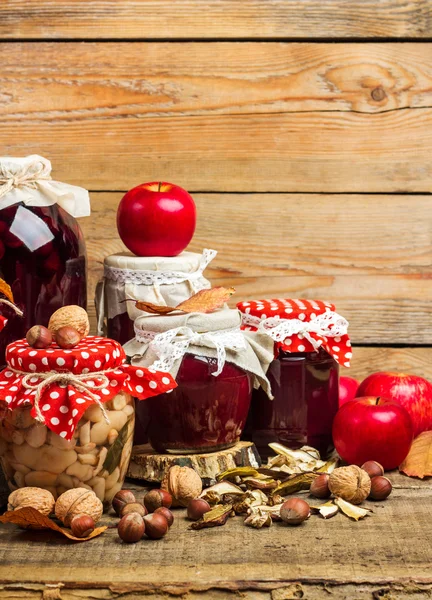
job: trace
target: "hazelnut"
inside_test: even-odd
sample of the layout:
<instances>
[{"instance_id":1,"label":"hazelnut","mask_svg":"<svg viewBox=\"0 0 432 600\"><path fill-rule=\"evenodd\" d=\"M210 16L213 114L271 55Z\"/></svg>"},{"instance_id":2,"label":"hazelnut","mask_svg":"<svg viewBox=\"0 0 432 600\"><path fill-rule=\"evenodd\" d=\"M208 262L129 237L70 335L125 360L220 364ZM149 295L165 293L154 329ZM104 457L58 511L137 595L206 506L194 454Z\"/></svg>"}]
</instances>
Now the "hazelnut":
<instances>
[{"instance_id":1,"label":"hazelnut","mask_svg":"<svg viewBox=\"0 0 432 600\"><path fill-rule=\"evenodd\" d=\"M114 497L112 501L112 506L117 515L120 516L121 510L125 504L131 503L136 501L134 494L129 490L120 490Z\"/></svg>"},{"instance_id":2,"label":"hazelnut","mask_svg":"<svg viewBox=\"0 0 432 600\"><path fill-rule=\"evenodd\" d=\"M123 506L120 512L120 517L122 517L126 515L127 514L136 513L143 517L147 514L147 511L145 507L141 503L137 502L130 502L132 503L128 503Z\"/></svg>"},{"instance_id":3,"label":"hazelnut","mask_svg":"<svg viewBox=\"0 0 432 600\"><path fill-rule=\"evenodd\" d=\"M42 514L46 516L50 515L54 511L55 501L53 494L49 491L41 488L33 487L26 487L15 490L8 496L8 511L18 510L25 507L31 507L37 510Z\"/></svg>"},{"instance_id":4,"label":"hazelnut","mask_svg":"<svg viewBox=\"0 0 432 600\"><path fill-rule=\"evenodd\" d=\"M95 523L92 517L84 514L81 514L74 517L71 522L71 529L72 535L79 538L83 538L87 537L94 531L95 527Z\"/></svg>"},{"instance_id":5,"label":"hazelnut","mask_svg":"<svg viewBox=\"0 0 432 600\"><path fill-rule=\"evenodd\" d=\"M144 498L144 504L148 511L150 513L154 512L157 508L162 507L170 508L172 504L172 497L170 493L163 489L153 489L146 494Z\"/></svg>"},{"instance_id":6,"label":"hazelnut","mask_svg":"<svg viewBox=\"0 0 432 600\"><path fill-rule=\"evenodd\" d=\"M375 500L384 500L391 494L392 490L392 485L389 479L383 476L378 475L373 478L371 482L371 489L370 493L369 498Z\"/></svg>"},{"instance_id":7,"label":"hazelnut","mask_svg":"<svg viewBox=\"0 0 432 600\"><path fill-rule=\"evenodd\" d=\"M189 467L181 467L177 465L171 467L164 477L162 482L161 487L169 492L173 498L173 502L172 506L187 506L191 500L196 498L202 493L202 482L200 477L196 471Z\"/></svg>"},{"instance_id":8,"label":"hazelnut","mask_svg":"<svg viewBox=\"0 0 432 600\"><path fill-rule=\"evenodd\" d=\"M205 499L197 498L199 499L194 499L189 502L187 509L187 515L190 520L196 521L200 519L203 515L211 510L209 503Z\"/></svg>"},{"instance_id":9,"label":"hazelnut","mask_svg":"<svg viewBox=\"0 0 432 600\"><path fill-rule=\"evenodd\" d=\"M374 477L384 475L384 469L381 464L375 461L367 461L360 467L365 471L366 471L371 479Z\"/></svg>"},{"instance_id":10,"label":"hazelnut","mask_svg":"<svg viewBox=\"0 0 432 600\"><path fill-rule=\"evenodd\" d=\"M81 337L78 331L72 327L68 326L65 326L58 329L55 333L55 340L57 344L60 348L67 349L71 349L78 345L81 340Z\"/></svg>"},{"instance_id":11,"label":"hazelnut","mask_svg":"<svg viewBox=\"0 0 432 600\"><path fill-rule=\"evenodd\" d=\"M55 504L55 516L67 527L69 527L73 518L78 515L84 514L92 517L95 523L99 521L103 513L103 504L92 490L84 488L75 488L67 491L60 495Z\"/></svg>"},{"instance_id":12,"label":"hazelnut","mask_svg":"<svg viewBox=\"0 0 432 600\"><path fill-rule=\"evenodd\" d=\"M153 539L159 539L165 536L169 529L169 525L167 519L161 514L156 513L152 513L144 516L145 528L145 532L148 538Z\"/></svg>"},{"instance_id":13,"label":"hazelnut","mask_svg":"<svg viewBox=\"0 0 432 600\"><path fill-rule=\"evenodd\" d=\"M53 334L62 327L69 326L77 330L82 338L88 336L90 329L89 319L86 311L82 307L74 305L69 305L61 308L54 312L49 321L48 328Z\"/></svg>"},{"instance_id":14,"label":"hazelnut","mask_svg":"<svg viewBox=\"0 0 432 600\"><path fill-rule=\"evenodd\" d=\"M303 500L299 498L291 498L282 505L280 512L280 516L283 521L289 525L298 525L307 519L310 515L310 508L308 503Z\"/></svg>"},{"instance_id":15,"label":"hazelnut","mask_svg":"<svg viewBox=\"0 0 432 600\"><path fill-rule=\"evenodd\" d=\"M355 465L337 468L329 475L329 486L330 490L335 496L354 504L359 504L368 497L371 487L371 479L367 473L359 467Z\"/></svg>"},{"instance_id":16,"label":"hazelnut","mask_svg":"<svg viewBox=\"0 0 432 600\"><path fill-rule=\"evenodd\" d=\"M119 537L126 543L135 543L139 541L143 537L145 530L145 524L143 518L139 514L135 513L126 514L119 522L117 529Z\"/></svg>"},{"instance_id":17,"label":"hazelnut","mask_svg":"<svg viewBox=\"0 0 432 600\"><path fill-rule=\"evenodd\" d=\"M328 498L332 495L328 485L329 481L329 474L323 473L316 478L312 483L310 489L310 494L317 498L323 499Z\"/></svg>"},{"instance_id":18,"label":"hazelnut","mask_svg":"<svg viewBox=\"0 0 432 600\"><path fill-rule=\"evenodd\" d=\"M168 508L164 507L158 507L154 512L154 514L160 514L164 516L167 520L169 528L171 527L174 521L174 517L173 514Z\"/></svg>"},{"instance_id":19,"label":"hazelnut","mask_svg":"<svg viewBox=\"0 0 432 600\"><path fill-rule=\"evenodd\" d=\"M53 339L51 331L45 327L38 325L36 325L29 329L26 335L26 339L29 345L30 346L37 349L41 349L48 348L52 343Z\"/></svg>"}]
</instances>

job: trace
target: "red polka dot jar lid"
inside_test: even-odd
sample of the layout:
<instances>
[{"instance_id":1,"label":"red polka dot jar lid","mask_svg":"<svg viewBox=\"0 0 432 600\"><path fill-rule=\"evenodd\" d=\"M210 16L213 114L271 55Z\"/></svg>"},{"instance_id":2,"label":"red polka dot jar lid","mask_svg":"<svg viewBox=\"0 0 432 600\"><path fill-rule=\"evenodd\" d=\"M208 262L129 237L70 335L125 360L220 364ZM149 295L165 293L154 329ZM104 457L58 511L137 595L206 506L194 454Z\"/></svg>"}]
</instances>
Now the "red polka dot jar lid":
<instances>
[{"instance_id":1,"label":"red polka dot jar lid","mask_svg":"<svg viewBox=\"0 0 432 600\"><path fill-rule=\"evenodd\" d=\"M97 404L103 408L103 404L111 400L120 392L125 392L142 400L174 389L177 385L171 375L147 368L132 366L126 363L126 355L118 342L105 338L89 336L83 339L75 348L68 350L60 348L53 343L48 349L35 349L29 346L25 339L14 342L7 347L6 354L7 367L0 373L0 400L6 403L10 410L30 404L33 406L31 413L32 417L42 422L55 433L66 439L71 439L77 425L83 414L91 404Z\"/></svg>"},{"instance_id":2,"label":"red polka dot jar lid","mask_svg":"<svg viewBox=\"0 0 432 600\"><path fill-rule=\"evenodd\" d=\"M298 353L318 351L321 347L329 353L339 364L349 368L352 355L351 343L347 332L349 324L347 320L336 312L334 304L318 300L294 299L270 299L264 300L239 302L237 306L242 315L242 329L264 333L270 336L275 342L275 347L286 352L294 352Z\"/></svg>"}]
</instances>

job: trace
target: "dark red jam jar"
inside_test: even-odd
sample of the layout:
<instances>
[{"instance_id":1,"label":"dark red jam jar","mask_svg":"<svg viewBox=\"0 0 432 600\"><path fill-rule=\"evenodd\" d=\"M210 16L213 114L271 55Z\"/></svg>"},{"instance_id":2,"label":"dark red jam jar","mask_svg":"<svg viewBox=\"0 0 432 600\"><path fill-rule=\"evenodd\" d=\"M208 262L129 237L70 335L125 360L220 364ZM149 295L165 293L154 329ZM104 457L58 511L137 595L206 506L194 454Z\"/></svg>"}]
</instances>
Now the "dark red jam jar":
<instances>
[{"instance_id":1,"label":"dark red jam jar","mask_svg":"<svg viewBox=\"0 0 432 600\"><path fill-rule=\"evenodd\" d=\"M291 448L309 445L319 450L323 457L332 449L332 424L339 405L339 363L349 367L351 355L351 345L347 332L348 322L336 313L333 305L319 301L297 300L286 299L243 302L238 304L242 317L242 328L268 334L275 342L275 357L267 373L274 399L270 400L262 388L254 391L247 429L247 433L256 445L261 455L265 457L272 453L267 445L272 442L278 442Z\"/></svg>"},{"instance_id":2,"label":"dark red jam jar","mask_svg":"<svg viewBox=\"0 0 432 600\"><path fill-rule=\"evenodd\" d=\"M26 331L35 324L46 326L52 313L64 305L74 304L86 308L87 300L86 273L86 251L82 233L76 219L60 205L66 206L72 213L85 216L89 211L88 193L83 189L50 180L51 164L41 157L34 156L24 159L0 159L0 182L6 182L0 188L0 275L11 287L16 304L24 313L23 317L17 316L13 310L0 304L1 313L9 320L0 338L0 364L4 364L5 350L9 343L25 336ZM60 199L58 204L53 200L57 194ZM67 196L67 203L61 200Z\"/></svg>"}]
</instances>

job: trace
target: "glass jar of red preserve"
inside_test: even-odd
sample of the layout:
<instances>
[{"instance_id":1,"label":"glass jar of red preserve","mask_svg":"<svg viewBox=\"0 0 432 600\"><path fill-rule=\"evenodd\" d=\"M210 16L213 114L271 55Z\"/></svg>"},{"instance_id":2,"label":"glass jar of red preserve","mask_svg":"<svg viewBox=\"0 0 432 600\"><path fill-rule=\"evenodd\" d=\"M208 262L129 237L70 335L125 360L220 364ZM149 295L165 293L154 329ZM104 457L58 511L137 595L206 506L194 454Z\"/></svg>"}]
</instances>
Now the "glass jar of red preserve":
<instances>
[{"instance_id":1,"label":"glass jar of red preserve","mask_svg":"<svg viewBox=\"0 0 432 600\"><path fill-rule=\"evenodd\" d=\"M180 454L210 452L231 447L239 441L248 414L253 386L268 385L262 365L247 337L240 329L240 316L238 311L226 308L209 314L197 313L139 317L135 323L135 339L125 345L125 352L129 355L134 366L140 365L171 373L176 379L178 387L173 391L148 400L145 404L149 414L148 434L152 446L157 452ZM270 347L262 348L262 354L268 356L266 367L271 359ZM138 414L142 406L137 405Z\"/></svg>"},{"instance_id":2,"label":"glass jar of red preserve","mask_svg":"<svg viewBox=\"0 0 432 600\"><path fill-rule=\"evenodd\" d=\"M23 319L9 307L0 304L1 313L9 320L0 339L0 364L4 364L5 350L9 343L24 336L26 331L35 324L47 325L51 314L61 306L74 304L86 308L87 299L86 276L86 256L83 236L75 217L86 216L90 213L88 192L82 188L51 180L51 163L42 157L34 155L23 158L0 158L0 275L11 287L16 304L24 313Z\"/></svg>"},{"instance_id":3,"label":"glass jar of red preserve","mask_svg":"<svg viewBox=\"0 0 432 600\"><path fill-rule=\"evenodd\" d=\"M347 334L348 322L335 312L334 304L312 300L276 299L238 303L238 307L242 314L242 329L266 333L274 342L275 357L267 373L274 399L270 400L264 390L260 389L254 392L248 428L248 432L262 456L269 456L268 443L275 442L294 448L307 444L317 449L324 456L332 449L332 423L339 406L339 364L348 367L352 356L350 339Z\"/></svg>"}]
</instances>

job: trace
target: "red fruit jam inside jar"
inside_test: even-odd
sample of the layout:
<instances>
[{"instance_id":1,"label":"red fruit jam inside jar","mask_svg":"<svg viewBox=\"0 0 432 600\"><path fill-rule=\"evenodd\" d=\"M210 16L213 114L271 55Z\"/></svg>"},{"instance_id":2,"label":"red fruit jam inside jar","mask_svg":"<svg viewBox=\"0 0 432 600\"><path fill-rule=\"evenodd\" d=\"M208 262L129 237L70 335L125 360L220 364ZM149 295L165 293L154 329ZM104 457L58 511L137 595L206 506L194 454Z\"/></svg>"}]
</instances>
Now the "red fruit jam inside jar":
<instances>
[{"instance_id":1,"label":"red fruit jam inside jar","mask_svg":"<svg viewBox=\"0 0 432 600\"><path fill-rule=\"evenodd\" d=\"M85 246L81 230L75 218L70 215L57 205L46 207L29 207L19 203L0 210L0 276L11 286L15 302L24 312L24 318L19 317L10 308L1 306L2 314L10 320L0 336L0 364L4 364L5 347L14 340L25 337L26 331L35 324L47 326L49 319L53 312L64 305L75 304L86 308L87 300Z\"/></svg>"},{"instance_id":2,"label":"red fruit jam inside jar","mask_svg":"<svg viewBox=\"0 0 432 600\"><path fill-rule=\"evenodd\" d=\"M265 457L274 454L267 445L272 442L278 442L291 448L297 448L303 445L309 445L320 451L324 458L332 448L332 424L339 405L339 370L337 362L325 351L322 349L317 352L303 353L289 353L279 350L279 355L271 364L267 373L275 400L270 400L262 389L253 391L251 411L247 427L250 437L256 445L261 456Z\"/></svg>"},{"instance_id":3,"label":"red fruit jam inside jar","mask_svg":"<svg viewBox=\"0 0 432 600\"><path fill-rule=\"evenodd\" d=\"M147 429L151 444L157 452L187 453L210 452L230 447L236 444L239 440L246 421L250 405L253 383L250 375L235 365L227 362L219 376L211 375L217 368L214 359L185 354L176 379L178 387L171 392L137 403L138 419L142 408L148 409L149 424Z\"/></svg>"}]
</instances>

